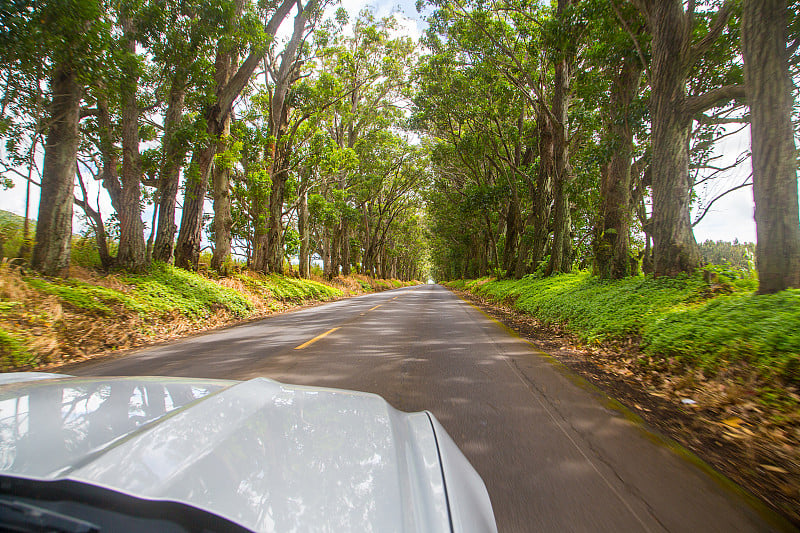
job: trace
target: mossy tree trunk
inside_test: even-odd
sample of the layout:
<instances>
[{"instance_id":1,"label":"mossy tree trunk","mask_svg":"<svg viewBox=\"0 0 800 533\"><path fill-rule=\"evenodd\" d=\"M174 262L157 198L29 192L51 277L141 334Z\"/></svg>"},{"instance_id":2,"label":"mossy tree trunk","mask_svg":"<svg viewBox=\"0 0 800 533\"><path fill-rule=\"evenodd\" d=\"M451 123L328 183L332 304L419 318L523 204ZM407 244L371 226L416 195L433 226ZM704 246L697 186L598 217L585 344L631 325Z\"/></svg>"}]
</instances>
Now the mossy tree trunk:
<instances>
[{"instance_id":1,"label":"mossy tree trunk","mask_svg":"<svg viewBox=\"0 0 800 533\"><path fill-rule=\"evenodd\" d=\"M696 42L692 41L695 28L695 2L690 2L685 6L683 0L633 0L646 17L652 35L650 75L650 117L652 125L652 154L651 168L653 199L653 212L651 227L653 240L654 272L656 276L671 276L695 270L700 265L701 255L693 234L690 216L690 200L693 183L689 168L689 150L692 120L696 114L744 95L744 87L738 84L713 88L702 94L687 96L686 88L691 69L715 43L726 26L733 7L732 0L726 0L705 36Z\"/></svg>"},{"instance_id":2,"label":"mossy tree trunk","mask_svg":"<svg viewBox=\"0 0 800 533\"><path fill-rule=\"evenodd\" d=\"M597 226L594 243L595 263L596 273L603 279L620 279L636 273L631 271L630 253L631 191L633 144L633 130L630 121L630 107L639 89L643 67L638 57L631 55L624 59L619 71L615 69L611 88L609 117L605 127L611 153L608 163L602 168L600 190L600 220Z\"/></svg>"}]
</instances>

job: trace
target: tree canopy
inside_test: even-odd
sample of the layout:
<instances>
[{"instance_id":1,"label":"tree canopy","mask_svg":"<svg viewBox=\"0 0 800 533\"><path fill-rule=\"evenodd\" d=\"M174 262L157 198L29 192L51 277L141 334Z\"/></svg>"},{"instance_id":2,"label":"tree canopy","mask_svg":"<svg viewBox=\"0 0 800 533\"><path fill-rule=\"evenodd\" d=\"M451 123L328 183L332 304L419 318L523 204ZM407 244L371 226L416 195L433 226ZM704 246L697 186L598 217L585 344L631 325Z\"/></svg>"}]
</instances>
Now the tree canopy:
<instances>
[{"instance_id":1,"label":"tree canopy","mask_svg":"<svg viewBox=\"0 0 800 533\"><path fill-rule=\"evenodd\" d=\"M780 0L768 7L754 1L556 0L426 0L427 30L418 43L405 36L397 13L380 19L368 9L354 15L325 0L258 2L246 0L132 2L95 0L67 0L43 3L6 2L0 10L0 62L3 187L21 179L40 188L41 197L30 266L52 276L67 274L75 208L92 230L103 267L140 271L154 260L196 270L203 250L211 250L210 268L224 274L237 260L256 272L310 274L314 264L328 277L359 273L398 278L550 275L586 267L605 280L646 273L669 277L697 269L704 260L691 228L729 187L708 187L733 169L749 164L749 153L735 154L731 165L720 160L726 138L753 121L753 173L740 187L754 183L758 232L756 261L766 293L797 285L800 260L797 212L797 121L798 11ZM782 145L776 156L757 147ZM97 201L98 185L109 200Z\"/></svg>"}]
</instances>

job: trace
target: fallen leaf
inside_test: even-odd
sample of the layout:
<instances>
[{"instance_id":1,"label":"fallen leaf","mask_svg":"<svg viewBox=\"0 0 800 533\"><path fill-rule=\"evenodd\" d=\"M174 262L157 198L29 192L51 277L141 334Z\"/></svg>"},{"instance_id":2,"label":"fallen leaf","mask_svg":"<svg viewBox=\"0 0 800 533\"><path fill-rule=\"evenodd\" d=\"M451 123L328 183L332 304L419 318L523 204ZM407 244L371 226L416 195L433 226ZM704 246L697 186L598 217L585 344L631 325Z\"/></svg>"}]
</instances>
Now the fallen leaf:
<instances>
[{"instance_id":1,"label":"fallen leaf","mask_svg":"<svg viewBox=\"0 0 800 533\"><path fill-rule=\"evenodd\" d=\"M722 421L721 423L733 428L740 428L741 424L743 423L742 419L741 419L737 417L733 417Z\"/></svg>"},{"instance_id":2,"label":"fallen leaf","mask_svg":"<svg viewBox=\"0 0 800 533\"><path fill-rule=\"evenodd\" d=\"M784 474L789 474L789 472L782 468L776 466L765 464L760 464L761 467L765 470L772 472Z\"/></svg>"}]
</instances>

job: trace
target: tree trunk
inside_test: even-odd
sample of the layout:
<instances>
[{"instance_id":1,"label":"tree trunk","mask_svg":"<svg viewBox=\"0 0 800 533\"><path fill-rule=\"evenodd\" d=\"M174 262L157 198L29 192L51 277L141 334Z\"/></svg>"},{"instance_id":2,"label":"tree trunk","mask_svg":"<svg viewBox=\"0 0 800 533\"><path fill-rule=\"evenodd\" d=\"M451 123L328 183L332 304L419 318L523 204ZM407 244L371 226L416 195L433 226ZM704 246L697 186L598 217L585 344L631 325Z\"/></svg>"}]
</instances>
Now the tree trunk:
<instances>
[{"instance_id":1,"label":"tree trunk","mask_svg":"<svg viewBox=\"0 0 800 533\"><path fill-rule=\"evenodd\" d=\"M351 272L351 261L350 238L349 224L347 220L343 220L342 224L341 251L341 258L342 276L349 276Z\"/></svg>"},{"instance_id":2,"label":"tree trunk","mask_svg":"<svg viewBox=\"0 0 800 533\"><path fill-rule=\"evenodd\" d=\"M692 231L690 219L690 194L692 186L689 170L689 149L691 130L691 117L685 113L687 66L686 61L691 33L681 0L670 0L653 3L650 25L652 33L652 49L650 110L652 123L652 144L653 148L652 173L653 207L652 233L654 244L654 274L672 276L685 272L691 272L699 266L701 256Z\"/></svg>"},{"instance_id":3,"label":"tree trunk","mask_svg":"<svg viewBox=\"0 0 800 533\"><path fill-rule=\"evenodd\" d=\"M520 217L519 204L519 200L516 189L512 188L512 196L509 200L505 223L505 243L503 253L503 262L502 267L505 271L507 276L512 275L515 265L514 263L517 251L517 242L519 238L519 221Z\"/></svg>"},{"instance_id":4,"label":"tree trunk","mask_svg":"<svg viewBox=\"0 0 800 533\"><path fill-rule=\"evenodd\" d=\"M231 248L231 230L233 222L231 214L230 185L230 169L219 165L215 165L212 171L213 191L213 199L214 219L213 223L215 243L213 255L211 261L211 269L226 275L225 264L230 254ZM228 114L223 129L223 138L218 142L217 153L224 152L227 148L227 137L230 133L231 118Z\"/></svg>"},{"instance_id":5,"label":"tree trunk","mask_svg":"<svg viewBox=\"0 0 800 533\"><path fill-rule=\"evenodd\" d=\"M141 168L139 146L139 110L136 98L138 83L138 78L135 65L125 69L122 96L122 125L121 129L123 158L121 179L122 187L120 202L116 208L120 224L120 239L117 260L118 265L133 272L141 272L146 266L146 255L144 235L144 227L141 217ZM132 57L136 54L136 42L133 36L134 29L133 21L126 15L123 19L124 35L124 46L128 54Z\"/></svg>"},{"instance_id":6,"label":"tree trunk","mask_svg":"<svg viewBox=\"0 0 800 533\"><path fill-rule=\"evenodd\" d=\"M325 278L329 280L333 278L332 269L332 251L330 231L327 227L323 231L323 241L322 245L323 251L322 255L323 265L323 274Z\"/></svg>"},{"instance_id":7,"label":"tree trunk","mask_svg":"<svg viewBox=\"0 0 800 533\"><path fill-rule=\"evenodd\" d=\"M798 212L797 164L792 121L792 81L789 73L786 34L788 18L786 1L782 0L745 0L741 30L746 92L751 111L751 137L755 218L757 229L756 261L759 277L759 294L773 293L792 287L800 287L800 222Z\"/></svg>"},{"instance_id":8,"label":"tree trunk","mask_svg":"<svg viewBox=\"0 0 800 533\"><path fill-rule=\"evenodd\" d=\"M216 149L216 143L202 145L193 157L198 159L192 162L185 185L185 190L180 229L175 250L175 266L189 270L196 270L198 266L203 225L203 212L210 168Z\"/></svg>"},{"instance_id":9,"label":"tree trunk","mask_svg":"<svg viewBox=\"0 0 800 533\"><path fill-rule=\"evenodd\" d=\"M290 149L283 140L275 150L271 172L272 178L272 184L269 202L269 230L267 240L267 272L283 274L283 214L285 187L288 176L287 166Z\"/></svg>"},{"instance_id":10,"label":"tree trunk","mask_svg":"<svg viewBox=\"0 0 800 533\"><path fill-rule=\"evenodd\" d=\"M196 270L198 266L203 225L203 211L208 183L214 156L217 150L219 136L224 130L231 110L230 106L222 106L219 102L226 99L235 66L235 57L233 52L224 48L220 44L215 61L216 99L217 103L206 110L206 132L208 138L200 142L193 156L193 164L197 163L196 169L191 169L190 176L186 179L184 200L180 228L175 251L175 265L185 269Z\"/></svg>"},{"instance_id":11,"label":"tree trunk","mask_svg":"<svg viewBox=\"0 0 800 533\"><path fill-rule=\"evenodd\" d=\"M563 57L556 63L553 87L552 115L554 171L553 176L554 205L553 222L553 242L548 273L570 272L571 268L571 224L569 190L572 177L569 163L568 112L570 101L571 61L569 53L564 50L559 50ZM558 0L558 16L563 18L563 11L571 4L571 0Z\"/></svg>"},{"instance_id":12,"label":"tree trunk","mask_svg":"<svg viewBox=\"0 0 800 533\"><path fill-rule=\"evenodd\" d=\"M186 153L185 145L176 137L176 131L180 126L186 94L186 78L184 74L176 74L172 81L165 120L165 132L162 147L163 156L160 176L157 230L153 252L153 260L169 262L173 259L175 235L178 229L175 223L175 213L177 194L179 186L181 165Z\"/></svg>"},{"instance_id":13,"label":"tree trunk","mask_svg":"<svg viewBox=\"0 0 800 533\"><path fill-rule=\"evenodd\" d=\"M310 273L309 266L309 257L310 237L308 229L309 215L307 199L308 193L304 190L300 195L298 214L298 231L300 235L299 264L299 274L301 278L309 278Z\"/></svg>"},{"instance_id":14,"label":"tree trunk","mask_svg":"<svg viewBox=\"0 0 800 533\"><path fill-rule=\"evenodd\" d=\"M536 270L543 258L549 233L548 227L553 200L553 178L555 163L553 126L545 111L538 113L539 152L540 160L534 194L532 216L533 226L529 237L530 241L528 253L530 268L527 262L523 265L517 264L517 277L522 277L519 275L522 266L522 273L529 273Z\"/></svg>"},{"instance_id":15,"label":"tree trunk","mask_svg":"<svg viewBox=\"0 0 800 533\"><path fill-rule=\"evenodd\" d=\"M51 79L52 101L50 105L50 125L46 141L41 183L41 192L36 230L36 240L31 261L32 268L48 276L67 276L69 272L72 228L74 178L76 173L76 160L79 141L78 128L82 90L78 83L76 74L70 65L62 64L55 67Z\"/></svg>"},{"instance_id":16,"label":"tree trunk","mask_svg":"<svg viewBox=\"0 0 800 533\"><path fill-rule=\"evenodd\" d=\"M638 91L643 67L638 57L629 56L624 61L619 72L615 72L611 87L609 119L605 125L607 140L611 153L608 163L602 168L600 191L601 200L600 211L600 220L595 230L594 244L595 266L597 275L602 279L620 279L633 274L630 267L629 251L631 212L631 170L633 150L633 132L629 119L630 107Z\"/></svg>"}]
</instances>

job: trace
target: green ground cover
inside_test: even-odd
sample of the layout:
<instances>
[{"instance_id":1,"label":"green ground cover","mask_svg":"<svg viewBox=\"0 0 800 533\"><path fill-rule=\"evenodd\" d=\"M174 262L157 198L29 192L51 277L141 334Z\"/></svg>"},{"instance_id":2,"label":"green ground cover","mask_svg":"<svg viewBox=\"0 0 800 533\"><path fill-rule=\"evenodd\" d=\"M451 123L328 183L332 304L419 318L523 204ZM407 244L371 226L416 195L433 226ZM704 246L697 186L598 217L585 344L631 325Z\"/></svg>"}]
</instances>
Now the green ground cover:
<instances>
[{"instance_id":1,"label":"green ground cover","mask_svg":"<svg viewBox=\"0 0 800 533\"><path fill-rule=\"evenodd\" d=\"M465 289L495 300L512 304L517 310L532 315L545 324L562 326L588 344L636 339L644 353L664 362L698 368L712 374L734 362L747 362L766 378L776 377L796 384L800 383L800 290L790 290L772 295L754 295L752 282L721 276L712 283L704 281L703 273L675 278L634 277L617 281L602 281L586 272L543 278L529 276L519 280L497 280L490 278L449 283L450 287Z\"/></svg>"}]
</instances>

